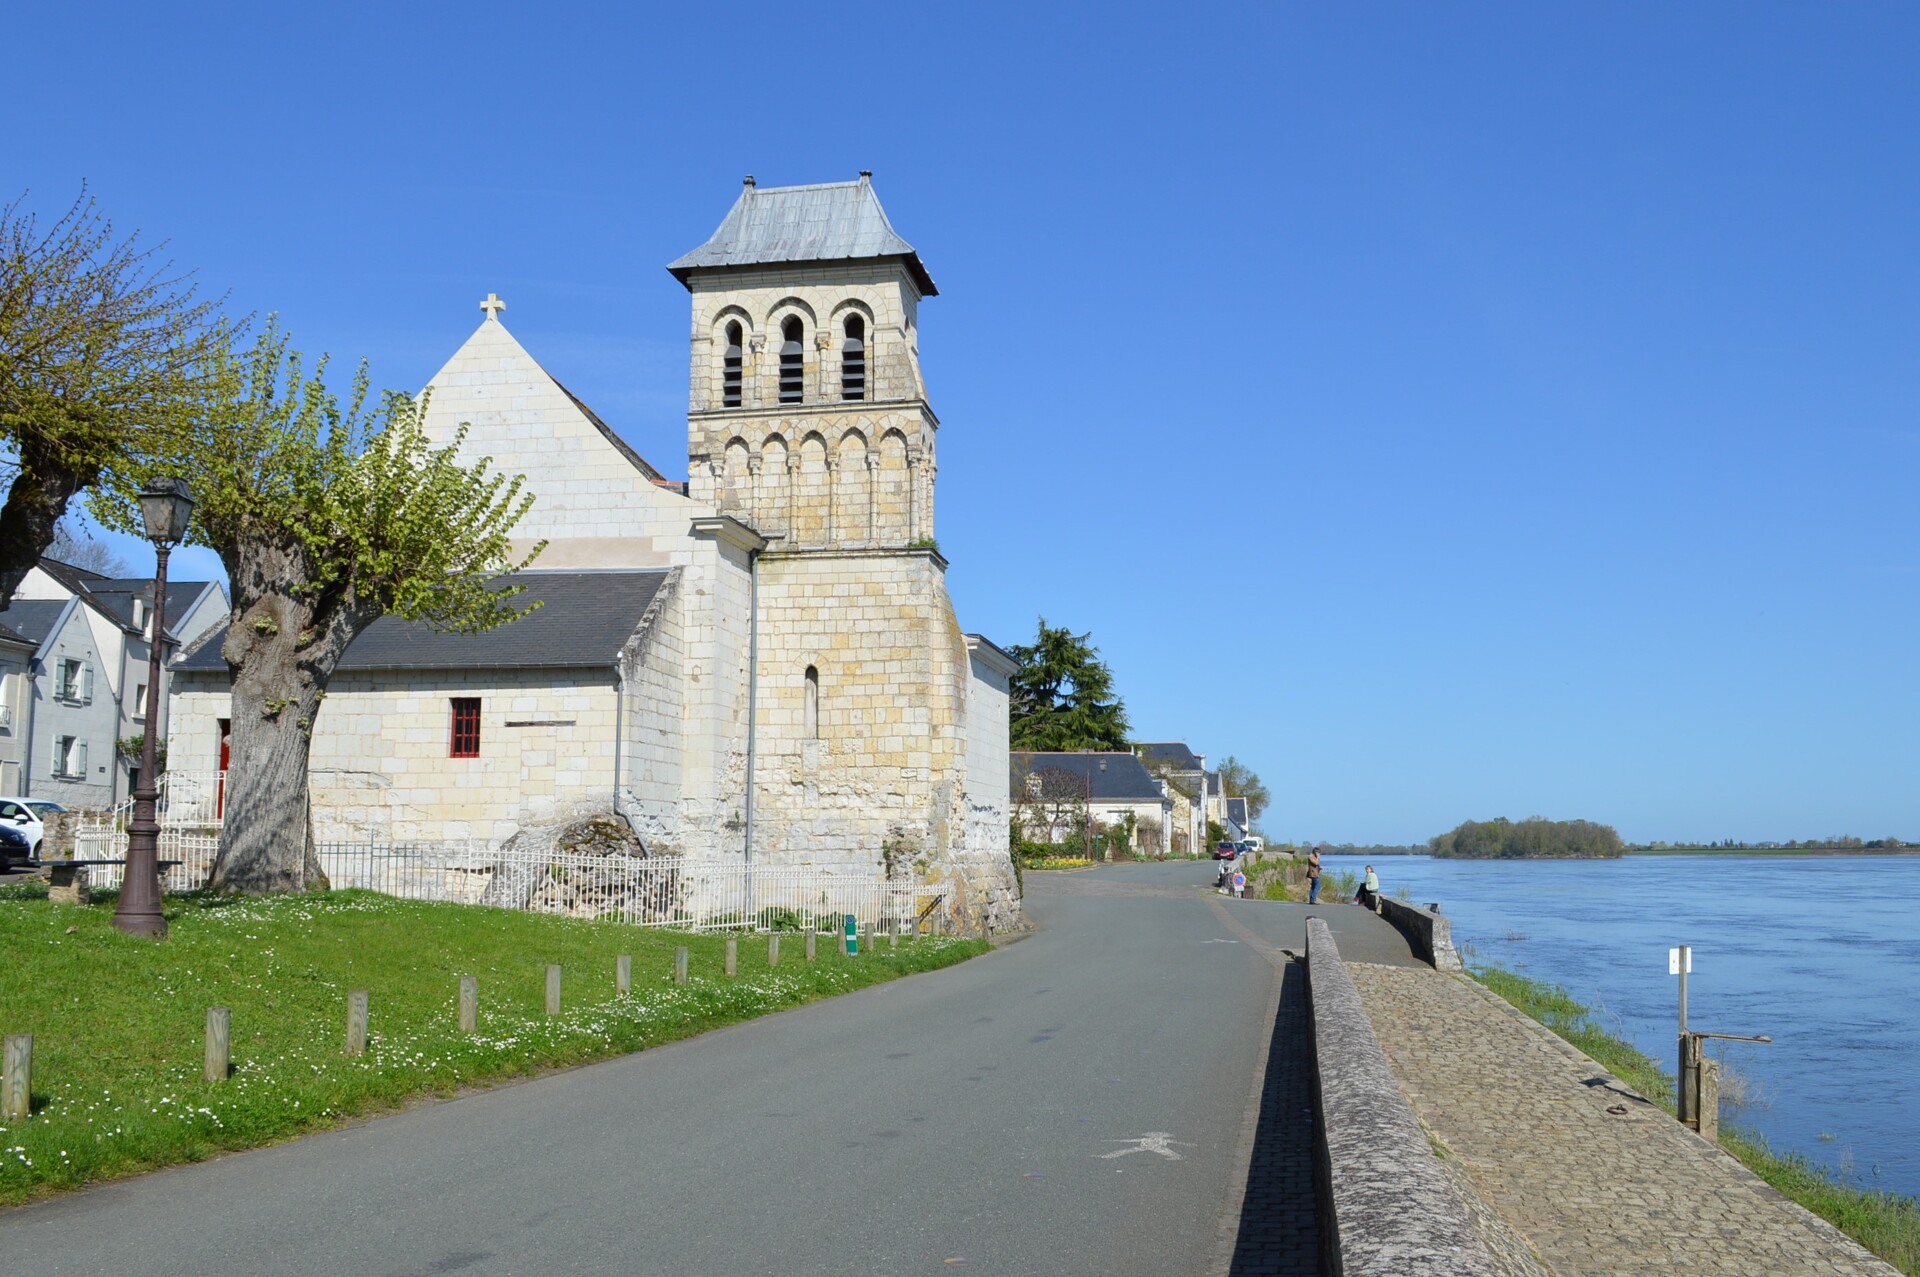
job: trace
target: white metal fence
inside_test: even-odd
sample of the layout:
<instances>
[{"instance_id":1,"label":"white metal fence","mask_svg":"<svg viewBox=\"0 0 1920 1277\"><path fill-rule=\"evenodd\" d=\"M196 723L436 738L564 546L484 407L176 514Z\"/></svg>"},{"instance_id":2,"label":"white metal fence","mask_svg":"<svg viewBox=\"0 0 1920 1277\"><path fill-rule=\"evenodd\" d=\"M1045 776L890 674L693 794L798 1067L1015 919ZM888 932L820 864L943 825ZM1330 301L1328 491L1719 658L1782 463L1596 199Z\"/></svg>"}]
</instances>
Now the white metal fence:
<instances>
[{"instance_id":1,"label":"white metal fence","mask_svg":"<svg viewBox=\"0 0 1920 1277\"><path fill-rule=\"evenodd\" d=\"M319 861L334 888L359 887L403 898L473 903L590 918L615 918L631 924L693 930L811 928L835 924L851 913L862 923L885 927L895 919L911 925L934 894L910 881L890 880L868 866L764 866L666 856L642 858L551 852L508 852L458 844L320 844Z\"/></svg>"},{"instance_id":2,"label":"white metal fence","mask_svg":"<svg viewBox=\"0 0 1920 1277\"><path fill-rule=\"evenodd\" d=\"M645 858L554 852L509 852L474 842L389 843L319 843L315 852L332 888L361 888L404 899L476 904L585 918L612 918L635 925L692 930L818 929L837 926L851 913L861 924L883 929L896 920L911 927L938 902L938 891L911 881L887 879L878 866L764 865L664 856ZM178 892L206 886L217 850L218 835L164 826L159 837L159 859L178 862L163 873L163 889ZM126 813L114 811L76 831L75 860L122 860L127 852ZM102 887L118 887L124 874L120 864L93 865L89 880Z\"/></svg>"}]
</instances>

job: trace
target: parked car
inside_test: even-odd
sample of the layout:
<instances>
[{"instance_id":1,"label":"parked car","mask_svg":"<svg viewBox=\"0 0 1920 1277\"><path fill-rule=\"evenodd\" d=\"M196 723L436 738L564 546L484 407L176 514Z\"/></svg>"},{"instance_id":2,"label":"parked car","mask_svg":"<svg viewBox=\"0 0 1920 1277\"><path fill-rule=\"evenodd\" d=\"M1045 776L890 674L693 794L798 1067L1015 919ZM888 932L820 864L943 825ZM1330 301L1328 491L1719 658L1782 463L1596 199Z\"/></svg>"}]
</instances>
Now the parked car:
<instances>
[{"instance_id":1,"label":"parked car","mask_svg":"<svg viewBox=\"0 0 1920 1277\"><path fill-rule=\"evenodd\" d=\"M54 802L16 797L0 797L0 831L13 831L25 836L29 854L22 859L38 860L45 830L42 816L49 813L66 811L63 806Z\"/></svg>"},{"instance_id":2,"label":"parked car","mask_svg":"<svg viewBox=\"0 0 1920 1277\"><path fill-rule=\"evenodd\" d=\"M1263 838L1258 836L1249 836L1245 841L1251 850L1256 853L1263 853L1265 845Z\"/></svg>"},{"instance_id":3,"label":"parked car","mask_svg":"<svg viewBox=\"0 0 1920 1277\"><path fill-rule=\"evenodd\" d=\"M1213 860L1235 859L1240 853L1235 843L1229 842L1220 842L1213 850Z\"/></svg>"},{"instance_id":4,"label":"parked car","mask_svg":"<svg viewBox=\"0 0 1920 1277\"><path fill-rule=\"evenodd\" d=\"M15 863L30 864L35 860L34 851L27 835L13 825L0 822L0 872L7 872Z\"/></svg>"}]
</instances>

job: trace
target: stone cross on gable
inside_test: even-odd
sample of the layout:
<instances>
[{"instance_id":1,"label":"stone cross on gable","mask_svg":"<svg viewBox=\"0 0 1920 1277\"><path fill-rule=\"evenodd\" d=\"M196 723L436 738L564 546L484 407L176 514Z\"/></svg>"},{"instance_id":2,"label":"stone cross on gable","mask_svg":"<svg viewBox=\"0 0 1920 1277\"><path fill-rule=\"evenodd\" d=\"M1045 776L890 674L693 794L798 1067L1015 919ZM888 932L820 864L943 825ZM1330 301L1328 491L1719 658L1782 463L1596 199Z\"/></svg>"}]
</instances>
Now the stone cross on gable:
<instances>
[{"instance_id":1,"label":"stone cross on gable","mask_svg":"<svg viewBox=\"0 0 1920 1277\"><path fill-rule=\"evenodd\" d=\"M479 306L490 320L497 320L498 312L506 308L506 303L494 293L490 292L487 297Z\"/></svg>"}]
</instances>

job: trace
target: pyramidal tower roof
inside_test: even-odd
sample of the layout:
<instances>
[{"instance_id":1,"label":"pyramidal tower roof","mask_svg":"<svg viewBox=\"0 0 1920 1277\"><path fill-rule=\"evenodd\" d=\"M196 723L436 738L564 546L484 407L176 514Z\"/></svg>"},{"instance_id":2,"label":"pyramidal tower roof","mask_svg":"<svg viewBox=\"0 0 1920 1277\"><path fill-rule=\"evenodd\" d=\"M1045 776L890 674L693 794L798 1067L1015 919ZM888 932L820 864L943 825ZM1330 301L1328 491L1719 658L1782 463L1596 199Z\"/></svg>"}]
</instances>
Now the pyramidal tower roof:
<instances>
[{"instance_id":1,"label":"pyramidal tower roof","mask_svg":"<svg viewBox=\"0 0 1920 1277\"><path fill-rule=\"evenodd\" d=\"M797 262L902 259L923 295L934 296L938 291L914 248L894 231L872 187L870 174L863 172L856 181L759 189L749 175L735 204L707 242L669 264L667 269L686 286L695 270Z\"/></svg>"}]
</instances>

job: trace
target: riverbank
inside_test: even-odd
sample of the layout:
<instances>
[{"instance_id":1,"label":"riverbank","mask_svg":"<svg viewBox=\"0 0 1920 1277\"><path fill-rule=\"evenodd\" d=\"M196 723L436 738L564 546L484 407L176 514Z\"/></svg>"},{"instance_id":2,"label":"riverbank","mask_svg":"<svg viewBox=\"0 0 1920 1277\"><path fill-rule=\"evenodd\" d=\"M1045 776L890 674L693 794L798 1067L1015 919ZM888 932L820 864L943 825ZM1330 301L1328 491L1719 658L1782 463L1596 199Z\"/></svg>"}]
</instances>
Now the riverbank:
<instances>
[{"instance_id":1,"label":"riverbank","mask_svg":"<svg viewBox=\"0 0 1920 1277\"><path fill-rule=\"evenodd\" d=\"M1798 1154L1777 1155L1751 1133L1723 1130L1720 1145L1774 1189L1824 1219L1911 1277L1920 1277L1920 1202L1894 1194L1851 1187ZM1564 988L1535 981L1498 967L1478 966L1471 972L1481 983L1582 1051L1639 1093L1671 1112L1674 1108L1674 1082L1657 1063L1631 1045L1607 1032L1594 1018L1591 1009L1573 999Z\"/></svg>"},{"instance_id":2,"label":"riverbank","mask_svg":"<svg viewBox=\"0 0 1920 1277\"><path fill-rule=\"evenodd\" d=\"M288 1139L425 1097L620 1055L916 972L952 965L987 949L984 941L924 936L849 958L826 936L808 963L802 934L787 934L778 967L770 966L766 935L738 936L738 976L723 974L727 938L480 907L403 901L359 891L275 898L168 897L169 940L156 944L112 929L112 899L89 906L53 905L43 887L0 887L0 1033L34 1035L31 1117L0 1121L0 1206L57 1190ZM204 1030L211 1007L230 1009L231 1073L223 1082L204 1079ZM366 1054L344 1054L349 989L370 994ZM462 1034L456 1017L460 978L479 980L477 1031ZM561 967L561 1012L545 1014L547 965ZM631 994L618 995L618 956L631 957ZM689 983L674 983L675 949L689 950Z\"/></svg>"}]
</instances>

